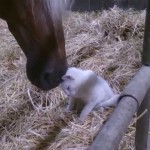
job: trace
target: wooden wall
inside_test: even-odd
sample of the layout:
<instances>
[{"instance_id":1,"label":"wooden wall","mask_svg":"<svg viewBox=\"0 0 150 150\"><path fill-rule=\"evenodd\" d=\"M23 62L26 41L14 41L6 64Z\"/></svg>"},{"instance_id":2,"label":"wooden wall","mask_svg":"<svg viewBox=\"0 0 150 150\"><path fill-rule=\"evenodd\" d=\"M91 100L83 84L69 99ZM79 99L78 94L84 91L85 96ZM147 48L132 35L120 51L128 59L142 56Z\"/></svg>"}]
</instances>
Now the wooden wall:
<instances>
[{"instance_id":1,"label":"wooden wall","mask_svg":"<svg viewBox=\"0 0 150 150\"><path fill-rule=\"evenodd\" d=\"M73 3L72 10L75 11L91 11L95 10L94 11L103 9L107 9L113 7L115 5L119 6L119 7L124 9L133 8L138 10L142 10L146 8L147 2L147 0L74 0L74 5Z\"/></svg>"}]
</instances>

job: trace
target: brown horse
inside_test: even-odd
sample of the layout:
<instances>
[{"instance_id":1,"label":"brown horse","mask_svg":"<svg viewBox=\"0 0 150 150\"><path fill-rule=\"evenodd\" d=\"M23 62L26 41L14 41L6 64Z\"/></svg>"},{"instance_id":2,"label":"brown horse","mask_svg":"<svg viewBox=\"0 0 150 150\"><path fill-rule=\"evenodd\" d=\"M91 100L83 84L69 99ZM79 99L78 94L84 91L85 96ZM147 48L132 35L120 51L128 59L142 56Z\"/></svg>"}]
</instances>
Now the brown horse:
<instances>
[{"instance_id":1,"label":"brown horse","mask_svg":"<svg viewBox=\"0 0 150 150\"><path fill-rule=\"evenodd\" d=\"M65 42L62 24L62 14L64 10L69 4L70 0L0 0L0 18L4 19L7 23L10 31L13 35L22 49L27 58L26 71L27 69L27 75L31 83L44 90L49 90L59 85L62 75L64 75L67 69L67 65L65 49Z\"/></svg>"}]
</instances>

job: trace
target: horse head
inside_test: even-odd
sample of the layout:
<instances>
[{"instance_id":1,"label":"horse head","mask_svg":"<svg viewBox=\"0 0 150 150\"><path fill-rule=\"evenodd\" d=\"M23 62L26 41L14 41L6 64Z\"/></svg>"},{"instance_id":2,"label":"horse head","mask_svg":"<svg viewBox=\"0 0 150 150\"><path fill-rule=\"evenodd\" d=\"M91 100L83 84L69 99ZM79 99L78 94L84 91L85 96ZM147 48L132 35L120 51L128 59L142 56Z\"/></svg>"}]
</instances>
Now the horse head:
<instances>
[{"instance_id":1,"label":"horse head","mask_svg":"<svg viewBox=\"0 0 150 150\"><path fill-rule=\"evenodd\" d=\"M68 3L67 0L0 0L0 18L4 19L7 23L10 31L13 35L22 49L26 56L27 60L26 69L27 75L31 83L44 90L49 90L59 85L61 81L61 77L65 74L67 69L67 65L65 49L65 42L62 23L62 13L65 7Z\"/></svg>"}]
</instances>

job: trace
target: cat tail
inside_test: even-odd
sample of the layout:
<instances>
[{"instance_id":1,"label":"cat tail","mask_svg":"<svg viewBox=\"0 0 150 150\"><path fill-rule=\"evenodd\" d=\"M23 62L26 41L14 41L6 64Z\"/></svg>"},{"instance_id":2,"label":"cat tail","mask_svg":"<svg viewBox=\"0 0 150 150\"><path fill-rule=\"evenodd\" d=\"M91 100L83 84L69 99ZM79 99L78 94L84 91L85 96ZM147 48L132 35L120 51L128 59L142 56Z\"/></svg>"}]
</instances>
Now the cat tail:
<instances>
[{"instance_id":1,"label":"cat tail","mask_svg":"<svg viewBox=\"0 0 150 150\"><path fill-rule=\"evenodd\" d=\"M100 104L101 107L116 107L117 106L120 95L121 94L116 94L109 99L105 101Z\"/></svg>"}]
</instances>

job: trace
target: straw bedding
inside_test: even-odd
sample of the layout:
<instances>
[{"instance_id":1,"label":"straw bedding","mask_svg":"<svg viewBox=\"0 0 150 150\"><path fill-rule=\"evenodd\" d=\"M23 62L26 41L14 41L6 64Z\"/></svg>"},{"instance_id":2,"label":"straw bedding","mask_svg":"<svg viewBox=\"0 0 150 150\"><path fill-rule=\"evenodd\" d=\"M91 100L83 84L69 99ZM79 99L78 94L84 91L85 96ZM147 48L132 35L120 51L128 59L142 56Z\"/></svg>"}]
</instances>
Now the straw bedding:
<instances>
[{"instance_id":1,"label":"straw bedding","mask_svg":"<svg viewBox=\"0 0 150 150\"><path fill-rule=\"evenodd\" d=\"M111 109L107 109L103 112L99 111L93 111L88 117L83 125L79 124L76 119L78 117L73 113L67 114L63 113L67 103L66 97L59 87L46 93L39 90L35 87L31 85L26 76L25 71L25 64L26 60L20 48L11 34L8 30L5 22L0 19L0 145L0 149L7 150L42 150L46 149L51 150L87 150L92 141L105 121L106 121L113 110ZM140 66L142 47L144 29L145 11L138 11L130 10L124 11L116 7L108 11L85 13L70 13L64 20L64 26L66 41L66 47L68 63L72 66L79 67L85 69L91 69L109 81L115 92L119 93L133 76ZM134 148L135 122L136 116L132 121L120 145L120 150L133 150Z\"/></svg>"}]
</instances>

